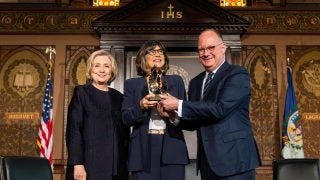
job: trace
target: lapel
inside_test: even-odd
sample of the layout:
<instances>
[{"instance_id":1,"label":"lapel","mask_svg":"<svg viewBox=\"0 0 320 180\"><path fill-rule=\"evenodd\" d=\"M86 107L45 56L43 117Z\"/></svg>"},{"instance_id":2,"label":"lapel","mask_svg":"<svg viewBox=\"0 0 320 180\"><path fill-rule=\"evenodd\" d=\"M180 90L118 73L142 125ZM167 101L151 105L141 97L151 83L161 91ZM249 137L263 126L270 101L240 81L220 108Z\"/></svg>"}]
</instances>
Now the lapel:
<instances>
[{"instance_id":1,"label":"lapel","mask_svg":"<svg viewBox=\"0 0 320 180\"><path fill-rule=\"evenodd\" d=\"M194 93L195 97L194 95L195 100L201 100L202 90L203 81L205 77L206 72L204 71L197 77L199 78L195 81L195 85L192 86L196 88L193 88Z\"/></svg>"},{"instance_id":2,"label":"lapel","mask_svg":"<svg viewBox=\"0 0 320 180\"><path fill-rule=\"evenodd\" d=\"M131 87L133 88L137 88L140 90L137 92L140 92L140 96L143 97L147 95L148 93L149 95L149 92L146 78L144 77L138 78L139 80L139 81L136 85L136 87Z\"/></svg>"},{"instance_id":3,"label":"lapel","mask_svg":"<svg viewBox=\"0 0 320 180\"><path fill-rule=\"evenodd\" d=\"M174 86L174 83L171 81L174 79L170 78L169 77L168 75L164 75L163 74L162 79L167 86L167 90L171 95L171 92Z\"/></svg>"},{"instance_id":4,"label":"lapel","mask_svg":"<svg viewBox=\"0 0 320 180\"><path fill-rule=\"evenodd\" d=\"M214 86L219 82L219 80L223 79L226 75L226 73L230 70L228 70L230 66L230 65L226 60L220 67L214 75L213 79L210 82L208 89L208 91L211 91ZM202 98L204 99L208 98L206 97L208 96L204 97ZM203 82L203 78L204 78L203 76L202 80ZM207 95L209 94L208 92Z\"/></svg>"}]
</instances>

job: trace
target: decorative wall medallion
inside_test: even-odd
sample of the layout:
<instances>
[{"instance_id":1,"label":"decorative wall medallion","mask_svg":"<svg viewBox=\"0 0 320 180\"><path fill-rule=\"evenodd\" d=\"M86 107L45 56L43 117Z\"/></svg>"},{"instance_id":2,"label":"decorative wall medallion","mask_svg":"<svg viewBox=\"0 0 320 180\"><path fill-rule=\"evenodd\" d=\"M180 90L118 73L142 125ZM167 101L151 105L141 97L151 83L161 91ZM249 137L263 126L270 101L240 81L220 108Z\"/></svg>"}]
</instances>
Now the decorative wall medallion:
<instances>
[{"instance_id":1,"label":"decorative wall medallion","mask_svg":"<svg viewBox=\"0 0 320 180\"><path fill-rule=\"evenodd\" d=\"M4 86L9 94L15 95L16 94L23 98L24 97L39 93L41 89L42 88L39 88L41 83L40 74L43 74L41 67L33 61L32 60L24 59L20 59L15 61L7 67L9 68L5 70L5 72L3 78Z\"/></svg>"},{"instance_id":2,"label":"decorative wall medallion","mask_svg":"<svg viewBox=\"0 0 320 180\"><path fill-rule=\"evenodd\" d=\"M307 65L306 64L305 70L302 71L303 75L302 76L303 80L302 82L304 85L305 90L309 92L312 92L316 95L314 96L320 97L320 60L316 61L313 62L318 62L317 64ZM303 67L302 65L301 67Z\"/></svg>"},{"instance_id":3,"label":"decorative wall medallion","mask_svg":"<svg viewBox=\"0 0 320 180\"><path fill-rule=\"evenodd\" d=\"M306 96L316 98L320 98L320 69L319 71L320 65L320 59L314 60L316 59L310 59L308 60L304 60L303 62L299 63L299 68L296 70L295 75L296 73L297 82L301 82L302 83L297 83L298 88L301 89L301 93L305 94Z\"/></svg>"},{"instance_id":4,"label":"decorative wall medallion","mask_svg":"<svg viewBox=\"0 0 320 180\"><path fill-rule=\"evenodd\" d=\"M186 90L187 88L188 90L188 85L190 80L190 76L188 72L184 69L181 67L173 65L168 66L170 67L168 71L167 72L168 75L180 75L182 78L184 82Z\"/></svg>"},{"instance_id":5,"label":"decorative wall medallion","mask_svg":"<svg viewBox=\"0 0 320 180\"><path fill-rule=\"evenodd\" d=\"M320 70L319 72L320 64L320 46L287 46L287 57L290 59L289 64L293 71L293 82L295 90L295 95L297 100L299 113L301 116L302 122L301 120L305 157L308 158L316 158L320 156L319 145L320 147L320 134L318 133L320 129L320 123L319 119L320 109Z\"/></svg>"}]
</instances>

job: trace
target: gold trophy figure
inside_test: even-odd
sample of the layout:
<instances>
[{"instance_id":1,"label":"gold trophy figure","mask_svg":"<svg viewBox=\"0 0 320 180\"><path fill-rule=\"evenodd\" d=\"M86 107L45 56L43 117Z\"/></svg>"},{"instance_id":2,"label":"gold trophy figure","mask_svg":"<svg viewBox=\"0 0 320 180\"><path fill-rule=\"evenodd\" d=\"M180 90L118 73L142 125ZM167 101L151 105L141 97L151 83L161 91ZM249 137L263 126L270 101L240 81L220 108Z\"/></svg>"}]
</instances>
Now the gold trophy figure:
<instances>
[{"instance_id":1,"label":"gold trophy figure","mask_svg":"<svg viewBox=\"0 0 320 180\"><path fill-rule=\"evenodd\" d=\"M160 101L161 99L159 95L159 94L166 93L167 91L167 86L165 82L163 82L161 78L162 76L163 71L159 68L155 66L151 69L149 79L149 88L150 92L151 92L156 96L149 99L151 101Z\"/></svg>"}]
</instances>

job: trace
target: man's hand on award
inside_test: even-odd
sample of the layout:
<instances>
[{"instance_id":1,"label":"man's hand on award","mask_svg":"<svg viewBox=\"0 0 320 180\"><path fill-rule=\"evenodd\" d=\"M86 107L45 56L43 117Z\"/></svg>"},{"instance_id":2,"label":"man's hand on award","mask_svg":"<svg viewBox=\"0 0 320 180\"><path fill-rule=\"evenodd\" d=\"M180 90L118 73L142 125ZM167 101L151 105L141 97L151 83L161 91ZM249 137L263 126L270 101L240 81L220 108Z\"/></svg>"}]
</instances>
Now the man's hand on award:
<instances>
[{"instance_id":1,"label":"man's hand on award","mask_svg":"<svg viewBox=\"0 0 320 180\"><path fill-rule=\"evenodd\" d=\"M171 113L170 111L166 111L163 106L158 103L156 107L157 107L157 110L160 116L165 118L169 118Z\"/></svg>"},{"instance_id":2,"label":"man's hand on award","mask_svg":"<svg viewBox=\"0 0 320 180\"><path fill-rule=\"evenodd\" d=\"M177 118L178 120L178 116L176 112L174 111L169 111L165 110L163 106L159 103L157 105L157 110L161 117L167 118L170 122L176 124L174 123L178 123Z\"/></svg>"},{"instance_id":3,"label":"man's hand on award","mask_svg":"<svg viewBox=\"0 0 320 180\"><path fill-rule=\"evenodd\" d=\"M178 109L179 103L179 99L177 99L177 98L173 96L168 93L164 94L159 94L159 95L161 99L161 101L159 102L162 107L167 111L173 111Z\"/></svg>"},{"instance_id":4,"label":"man's hand on award","mask_svg":"<svg viewBox=\"0 0 320 180\"><path fill-rule=\"evenodd\" d=\"M158 101L154 101L150 99L155 97L155 95L153 94L149 94L147 95L140 100L140 108L143 109L147 109L153 107L157 105Z\"/></svg>"}]
</instances>

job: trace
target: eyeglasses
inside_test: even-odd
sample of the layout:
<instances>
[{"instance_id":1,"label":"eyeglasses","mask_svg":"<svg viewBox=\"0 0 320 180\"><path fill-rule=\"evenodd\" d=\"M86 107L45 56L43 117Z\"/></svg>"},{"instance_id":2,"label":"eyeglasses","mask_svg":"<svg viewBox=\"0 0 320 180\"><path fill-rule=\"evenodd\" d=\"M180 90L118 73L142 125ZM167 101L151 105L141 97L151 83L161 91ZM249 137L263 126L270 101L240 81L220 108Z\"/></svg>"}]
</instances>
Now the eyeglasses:
<instances>
[{"instance_id":1,"label":"eyeglasses","mask_svg":"<svg viewBox=\"0 0 320 180\"><path fill-rule=\"evenodd\" d=\"M212 45L205 48L202 48L198 49L198 53L201 55L205 54L205 51L208 50L209 52L213 52L215 49L217 47L222 44L224 43L222 42L216 45Z\"/></svg>"},{"instance_id":2,"label":"eyeglasses","mask_svg":"<svg viewBox=\"0 0 320 180\"><path fill-rule=\"evenodd\" d=\"M152 50L147 50L147 54L152 55L150 56L155 56L157 52L159 55L163 55L164 53L163 49L157 49L159 50L150 49Z\"/></svg>"}]
</instances>

